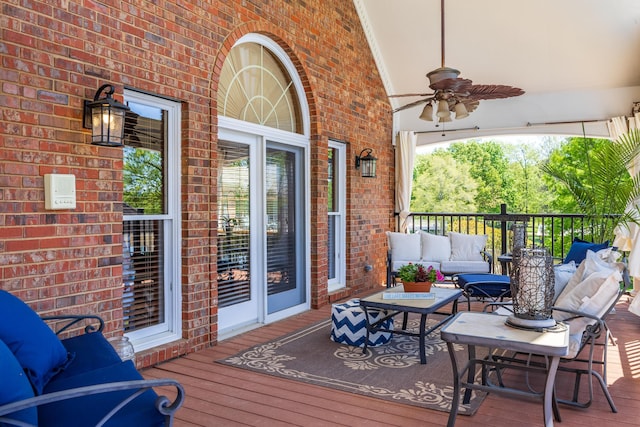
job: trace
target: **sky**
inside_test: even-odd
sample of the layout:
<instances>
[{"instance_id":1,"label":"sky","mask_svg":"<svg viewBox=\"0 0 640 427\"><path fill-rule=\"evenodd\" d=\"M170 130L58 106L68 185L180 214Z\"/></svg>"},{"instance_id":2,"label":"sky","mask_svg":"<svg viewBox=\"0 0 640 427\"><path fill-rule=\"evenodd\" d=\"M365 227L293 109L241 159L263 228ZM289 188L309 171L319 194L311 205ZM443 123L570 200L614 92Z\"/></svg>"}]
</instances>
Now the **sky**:
<instances>
[{"instance_id":1,"label":"sky","mask_svg":"<svg viewBox=\"0 0 640 427\"><path fill-rule=\"evenodd\" d=\"M559 142L566 138L560 136L538 135L520 135L516 136L500 136L481 138L473 138L473 140L482 142L493 141L511 145L526 145L539 147L541 150L546 140L547 141ZM416 149L417 154L427 154L433 152L435 149L448 147L451 143L458 142L463 142L467 140L457 140L455 141L450 141L419 146Z\"/></svg>"}]
</instances>

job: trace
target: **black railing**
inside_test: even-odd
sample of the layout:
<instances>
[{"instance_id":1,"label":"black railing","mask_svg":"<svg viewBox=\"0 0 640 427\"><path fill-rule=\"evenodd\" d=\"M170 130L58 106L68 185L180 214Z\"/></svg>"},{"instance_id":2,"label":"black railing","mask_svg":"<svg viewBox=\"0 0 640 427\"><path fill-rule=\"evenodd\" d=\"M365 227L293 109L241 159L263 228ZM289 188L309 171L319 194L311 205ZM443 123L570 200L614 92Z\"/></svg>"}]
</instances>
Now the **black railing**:
<instances>
[{"instance_id":1,"label":"black railing","mask_svg":"<svg viewBox=\"0 0 640 427\"><path fill-rule=\"evenodd\" d=\"M510 249L512 236L511 227L514 222L526 222L527 247L543 247L548 249L554 258L561 260L565 257L575 237L591 241L592 230L585 216L581 214L537 214L507 213L507 206L502 204L500 213L442 213L412 212L407 219L408 232L413 232L421 230L435 234L444 235L450 231L473 234L488 234L488 240L486 250L493 255L494 262L493 267L495 273L501 273L504 265L500 263L500 256L508 253ZM396 229L399 229L399 217L397 217Z\"/></svg>"}]
</instances>

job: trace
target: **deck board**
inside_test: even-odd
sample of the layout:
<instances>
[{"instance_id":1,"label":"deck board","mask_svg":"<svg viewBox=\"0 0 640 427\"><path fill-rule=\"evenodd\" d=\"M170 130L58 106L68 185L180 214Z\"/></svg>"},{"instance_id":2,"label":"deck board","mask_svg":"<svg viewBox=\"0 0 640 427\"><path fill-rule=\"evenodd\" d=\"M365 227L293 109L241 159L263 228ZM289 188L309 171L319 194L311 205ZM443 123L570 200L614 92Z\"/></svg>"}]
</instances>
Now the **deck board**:
<instances>
[{"instance_id":1,"label":"deck board","mask_svg":"<svg viewBox=\"0 0 640 427\"><path fill-rule=\"evenodd\" d=\"M252 372L214 362L257 344L263 343L329 317L331 306L326 306L245 333L221 342L215 346L159 365L144 371L145 378L171 377L179 380L185 388L187 397L176 418L175 427L206 426L386 426L443 426L447 424L448 413L396 403L290 380ZM608 323L618 344L609 346L608 378L611 392L619 412L612 414L603 395L597 387L593 405L587 409L576 409L561 405L562 422L555 424L562 427L600 427L604 425L637 426L640 409L640 318L627 311L629 297L623 296L613 315L609 317ZM540 402L516 399L492 394L485 399L475 416L458 416L456 426L530 427L542 425L542 407ZM567 387L568 378L558 377L558 388Z\"/></svg>"}]
</instances>

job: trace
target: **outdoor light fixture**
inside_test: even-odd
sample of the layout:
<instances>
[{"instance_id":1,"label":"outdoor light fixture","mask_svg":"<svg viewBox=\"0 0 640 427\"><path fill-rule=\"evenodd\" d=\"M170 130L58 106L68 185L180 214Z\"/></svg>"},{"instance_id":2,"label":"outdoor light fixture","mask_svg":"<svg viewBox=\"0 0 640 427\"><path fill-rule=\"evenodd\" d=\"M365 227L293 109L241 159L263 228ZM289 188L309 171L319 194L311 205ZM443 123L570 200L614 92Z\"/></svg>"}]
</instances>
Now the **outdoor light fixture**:
<instances>
[{"instance_id":1,"label":"outdoor light fixture","mask_svg":"<svg viewBox=\"0 0 640 427\"><path fill-rule=\"evenodd\" d=\"M83 126L88 129L92 129L92 144L95 145L115 147L123 146L125 114L130 108L112 98L112 96L115 90L113 85L109 84L103 84L97 91L94 97L93 101L84 100L84 119ZM100 97L104 90L104 98Z\"/></svg>"},{"instance_id":2,"label":"outdoor light fixture","mask_svg":"<svg viewBox=\"0 0 640 427\"><path fill-rule=\"evenodd\" d=\"M356 169L361 168L361 176L365 177L376 178L376 163L377 159L372 154L372 149L366 148L361 151L360 155L355 157L355 165ZM364 152L366 155L362 156Z\"/></svg>"}]
</instances>

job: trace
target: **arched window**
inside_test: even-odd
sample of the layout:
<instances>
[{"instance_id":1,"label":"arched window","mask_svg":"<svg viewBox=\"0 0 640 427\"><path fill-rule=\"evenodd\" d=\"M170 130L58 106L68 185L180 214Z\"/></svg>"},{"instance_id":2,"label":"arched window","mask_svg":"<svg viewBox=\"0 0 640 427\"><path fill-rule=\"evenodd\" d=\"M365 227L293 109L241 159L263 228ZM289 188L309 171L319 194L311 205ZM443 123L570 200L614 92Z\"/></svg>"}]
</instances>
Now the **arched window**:
<instances>
[{"instance_id":1,"label":"arched window","mask_svg":"<svg viewBox=\"0 0 640 427\"><path fill-rule=\"evenodd\" d=\"M251 42L237 44L233 47L222 68L217 99L219 115L233 118L291 132L302 134L301 114L297 95L293 80L282 63L274 53L259 43Z\"/></svg>"}]
</instances>

